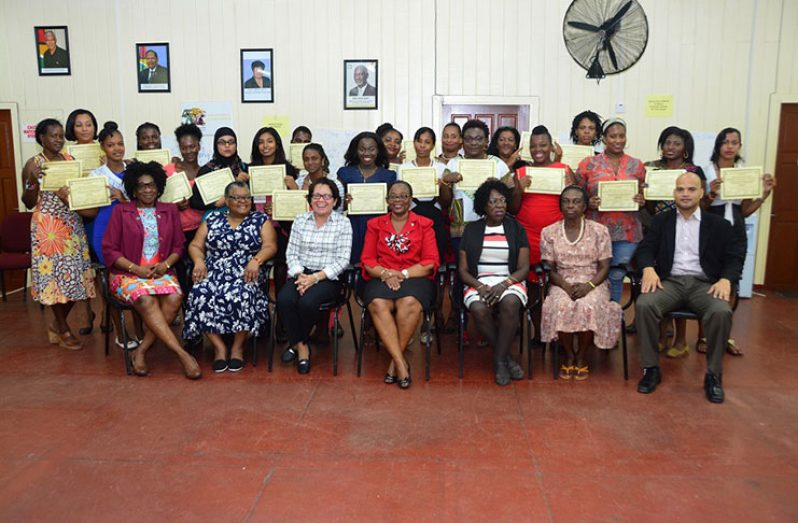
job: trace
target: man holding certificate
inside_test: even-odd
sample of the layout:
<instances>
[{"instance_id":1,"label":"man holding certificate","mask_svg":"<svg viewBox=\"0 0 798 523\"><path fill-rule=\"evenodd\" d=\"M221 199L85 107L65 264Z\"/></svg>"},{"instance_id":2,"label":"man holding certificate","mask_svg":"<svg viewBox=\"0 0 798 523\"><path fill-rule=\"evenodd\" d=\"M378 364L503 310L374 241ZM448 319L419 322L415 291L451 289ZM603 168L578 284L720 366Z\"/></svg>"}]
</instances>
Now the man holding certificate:
<instances>
[{"instance_id":1,"label":"man holding certificate","mask_svg":"<svg viewBox=\"0 0 798 523\"><path fill-rule=\"evenodd\" d=\"M704 383L705 395L710 402L719 403L725 401L722 386L722 359L732 324L732 311L729 301L741 274L745 255L745 246L733 231L730 223L712 213L702 212L699 205L704 193L701 180L695 173L685 173L677 179L674 195L678 211L663 213L655 216L640 246L637 257L638 264L643 270L641 293L636 302L637 327L641 343L641 363L644 373L638 385L638 392L647 394L653 392L661 380L661 371L658 365L659 353L657 345L660 321L667 312L686 307L698 314L708 338L707 367Z\"/></svg>"}]
</instances>

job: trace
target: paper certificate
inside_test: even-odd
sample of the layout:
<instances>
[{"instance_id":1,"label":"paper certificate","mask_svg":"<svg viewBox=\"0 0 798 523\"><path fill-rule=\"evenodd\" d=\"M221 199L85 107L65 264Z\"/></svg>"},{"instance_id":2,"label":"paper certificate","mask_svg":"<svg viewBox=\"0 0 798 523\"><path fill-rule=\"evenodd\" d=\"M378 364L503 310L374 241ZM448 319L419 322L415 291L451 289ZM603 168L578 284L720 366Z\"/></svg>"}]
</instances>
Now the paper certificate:
<instances>
[{"instance_id":1,"label":"paper certificate","mask_svg":"<svg viewBox=\"0 0 798 523\"><path fill-rule=\"evenodd\" d=\"M402 140L402 149L405 153L404 162L411 162L415 160L417 156L416 151L414 145L414 140Z\"/></svg>"},{"instance_id":2,"label":"paper certificate","mask_svg":"<svg viewBox=\"0 0 798 523\"><path fill-rule=\"evenodd\" d=\"M598 182L598 195L601 200L601 202L598 210L603 212L610 211L639 211L639 206L633 199L638 193L638 180L621 180L615 181Z\"/></svg>"},{"instance_id":3,"label":"paper certificate","mask_svg":"<svg viewBox=\"0 0 798 523\"><path fill-rule=\"evenodd\" d=\"M305 148L308 144L306 143L291 143L289 145L290 163L298 169L304 169L303 153Z\"/></svg>"},{"instance_id":4,"label":"paper certificate","mask_svg":"<svg viewBox=\"0 0 798 523\"><path fill-rule=\"evenodd\" d=\"M110 192L108 188L108 179L104 176L93 176L68 180L69 192L69 209L73 211L107 206L111 204L110 196Z\"/></svg>"},{"instance_id":5,"label":"paper certificate","mask_svg":"<svg viewBox=\"0 0 798 523\"><path fill-rule=\"evenodd\" d=\"M490 159L477 160L473 159L461 159L458 163L458 170L463 180L457 183L457 189L472 191L476 189L489 178L496 177L496 163Z\"/></svg>"},{"instance_id":6,"label":"paper certificate","mask_svg":"<svg viewBox=\"0 0 798 523\"><path fill-rule=\"evenodd\" d=\"M67 152L76 160L82 161L83 170L88 172L98 168L101 166L100 158L105 155L99 144L95 142L96 143L82 144L74 144L67 146Z\"/></svg>"},{"instance_id":7,"label":"paper certificate","mask_svg":"<svg viewBox=\"0 0 798 523\"><path fill-rule=\"evenodd\" d=\"M562 155L561 162L569 166L572 170L576 170L579 164L582 160L595 154L593 146L565 144L560 144L562 151Z\"/></svg>"},{"instance_id":8,"label":"paper certificate","mask_svg":"<svg viewBox=\"0 0 798 523\"><path fill-rule=\"evenodd\" d=\"M525 175L531 177L531 185L524 191L529 193L548 194L560 195L565 186L566 170L561 168L542 168L526 167L524 170Z\"/></svg>"},{"instance_id":9,"label":"paper certificate","mask_svg":"<svg viewBox=\"0 0 798 523\"><path fill-rule=\"evenodd\" d=\"M192 189L186 174L180 171L167 178L164 192L159 200L166 203L176 203L181 201L184 199L190 199L192 195Z\"/></svg>"},{"instance_id":10,"label":"paper certificate","mask_svg":"<svg viewBox=\"0 0 798 523\"><path fill-rule=\"evenodd\" d=\"M532 158L530 148L531 131L525 131L521 133L521 150L520 155L521 159L530 162L532 161Z\"/></svg>"},{"instance_id":11,"label":"paper certificate","mask_svg":"<svg viewBox=\"0 0 798 523\"><path fill-rule=\"evenodd\" d=\"M270 196L276 191L286 190L285 178L286 174L286 166L282 164L280 165L254 166L249 166L249 177L250 191L252 196Z\"/></svg>"},{"instance_id":12,"label":"paper certificate","mask_svg":"<svg viewBox=\"0 0 798 523\"><path fill-rule=\"evenodd\" d=\"M276 190L272 196L272 219L276 221L293 221L297 215L307 212L309 210L306 191L286 190Z\"/></svg>"},{"instance_id":13,"label":"paper certificate","mask_svg":"<svg viewBox=\"0 0 798 523\"><path fill-rule=\"evenodd\" d=\"M675 199L673 195L676 184L676 178L688 171L676 169L678 170L647 170L645 179L646 187L644 190L644 198L647 200L660 200L667 201Z\"/></svg>"},{"instance_id":14,"label":"paper certificate","mask_svg":"<svg viewBox=\"0 0 798 523\"><path fill-rule=\"evenodd\" d=\"M134 157L141 162L145 162L155 161L163 166L171 163L171 151L168 149L151 149L149 150L139 150L135 152Z\"/></svg>"},{"instance_id":15,"label":"paper certificate","mask_svg":"<svg viewBox=\"0 0 798 523\"><path fill-rule=\"evenodd\" d=\"M199 176L195 179L195 183L199 191L205 205L209 205L224 196L224 192L227 185L235 180L231 170L228 167Z\"/></svg>"},{"instance_id":16,"label":"paper certificate","mask_svg":"<svg viewBox=\"0 0 798 523\"><path fill-rule=\"evenodd\" d=\"M68 185L68 180L79 178L83 176L82 162L78 160L64 161L45 162L42 167L44 173L41 184L41 190L46 191L58 191L60 188Z\"/></svg>"},{"instance_id":17,"label":"paper certificate","mask_svg":"<svg viewBox=\"0 0 798 523\"><path fill-rule=\"evenodd\" d=\"M434 167L416 167L410 168L406 167L399 170L399 179L408 182L411 186L413 190L413 196L417 198L432 198L438 196L438 170Z\"/></svg>"},{"instance_id":18,"label":"paper certificate","mask_svg":"<svg viewBox=\"0 0 798 523\"><path fill-rule=\"evenodd\" d=\"M725 200L752 199L760 198L763 194L762 167L751 167L749 168L728 168L720 169L720 177L723 183L721 184L720 197Z\"/></svg>"},{"instance_id":19,"label":"paper certificate","mask_svg":"<svg viewBox=\"0 0 798 523\"><path fill-rule=\"evenodd\" d=\"M387 212L387 205L386 201L387 193L387 183L351 183L347 185L347 193L352 195L352 200L348 207L348 214L353 215L360 215L383 214Z\"/></svg>"}]
</instances>

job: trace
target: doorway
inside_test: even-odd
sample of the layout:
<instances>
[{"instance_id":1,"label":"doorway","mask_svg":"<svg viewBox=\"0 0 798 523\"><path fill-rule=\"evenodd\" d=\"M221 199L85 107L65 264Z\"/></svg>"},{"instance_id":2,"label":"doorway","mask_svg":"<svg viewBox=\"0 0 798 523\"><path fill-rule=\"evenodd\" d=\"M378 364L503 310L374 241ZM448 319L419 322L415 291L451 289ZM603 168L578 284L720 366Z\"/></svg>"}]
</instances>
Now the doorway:
<instances>
[{"instance_id":1,"label":"doorway","mask_svg":"<svg viewBox=\"0 0 798 523\"><path fill-rule=\"evenodd\" d=\"M529 130L539 123L539 99L536 97L434 96L433 101L433 119L434 129L439 130L447 123L455 122L462 126L468 119L477 119L486 123L491 134L500 126L513 126L521 132Z\"/></svg>"},{"instance_id":2,"label":"doorway","mask_svg":"<svg viewBox=\"0 0 798 523\"><path fill-rule=\"evenodd\" d=\"M0 109L0 222L13 213L19 212L19 205L15 157L14 132L14 118L10 109ZM5 271L5 288L9 290L21 288L23 283L23 271Z\"/></svg>"}]
</instances>

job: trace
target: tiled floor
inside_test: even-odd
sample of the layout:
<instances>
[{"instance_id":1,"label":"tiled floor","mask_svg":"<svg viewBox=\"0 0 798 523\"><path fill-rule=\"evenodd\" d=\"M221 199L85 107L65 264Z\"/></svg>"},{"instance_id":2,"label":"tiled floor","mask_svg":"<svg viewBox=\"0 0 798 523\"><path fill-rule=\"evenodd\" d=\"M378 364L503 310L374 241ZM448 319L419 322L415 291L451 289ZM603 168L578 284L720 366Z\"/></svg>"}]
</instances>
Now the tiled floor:
<instances>
[{"instance_id":1,"label":"tiled floor","mask_svg":"<svg viewBox=\"0 0 798 523\"><path fill-rule=\"evenodd\" d=\"M465 380L457 380L455 336L444 337L443 355L433 355L431 383L423 383L423 354L417 347L413 356L415 382L409 392L381 383L387 363L385 353L366 352L364 377L356 379L354 355L348 332L342 345L339 377L332 377L329 349L315 351L313 372L307 378L278 363L270 375L264 363L235 375L210 373L210 351L201 360L206 375L197 383L182 378L178 362L160 347L149 353L149 378L126 377L119 352L104 357L100 334L93 335L82 352L71 353L46 344L43 312L16 294L0 310L0 521L596 521L798 521L798 459L795 433L798 426L798 358L796 354L798 300L768 296L743 301L736 314L734 335L747 355L725 360L726 404L711 405L702 393L703 360L692 353L684 361L663 360L664 382L652 396L635 393L638 360L635 336L630 337L632 379L624 383L619 352L594 355L590 380L583 383L552 381L548 357L544 368L535 353L535 377L501 389L493 384L487 349L467 348Z\"/></svg>"}]
</instances>

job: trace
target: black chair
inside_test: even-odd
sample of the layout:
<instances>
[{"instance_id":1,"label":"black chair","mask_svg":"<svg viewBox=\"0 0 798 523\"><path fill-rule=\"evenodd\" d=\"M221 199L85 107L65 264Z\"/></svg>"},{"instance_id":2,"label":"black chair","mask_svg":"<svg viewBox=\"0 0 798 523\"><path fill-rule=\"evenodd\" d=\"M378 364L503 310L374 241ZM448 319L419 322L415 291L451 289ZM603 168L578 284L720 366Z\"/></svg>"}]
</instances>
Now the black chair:
<instances>
[{"instance_id":1,"label":"black chair","mask_svg":"<svg viewBox=\"0 0 798 523\"><path fill-rule=\"evenodd\" d=\"M342 307L346 305L350 326L352 339L357 353L358 349L358 341L355 332L354 319L350 301L357 271L354 267L348 266L339 277L342 283L339 294L331 301L324 303L319 306L319 310L323 312L327 311L331 311L333 315L332 343L333 355L333 375L337 377L338 363L338 357L339 341L337 333L339 325L339 315ZM272 324L271 341L269 353L268 371L272 373L273 365L274 350L277 342L276 338L278 321L276 304L275 300L274 314L272 318Z\"/></svg>"},{"instance_id":2,"label":"black chair","mask_svg":"<svg viewBox=\"0 0 798 523\"><path fill-rule=\"evenodd\" d=\"M5 218L0 226L0 290L3 302L7 301L4 275L4 271L23 270L23 301L27 301L27 273L31 266L31 222L32 212L12 213Z\"/></svg>"},{"instance_id":3,"label":"black chair","mask_svg":"<svg viewBox=\"0 0 798 523\"><path fill-rule=\"evenodd\" d=\"M532 338L533 326L533 316L536 310L541 309L548 283L548 274L544 269L542 264L535 264L529 269L537 275L537 282L531 282L527 281L527 292L528 298L527 305L525 309L527 325L527 360L528 366L527 379L531 380L533 373L533 361L532 356L533 348L536 344ZM540 332L535 332L536 338L541 349L541 361L545 362L546 345L539 342L540 338Z\"/></svg>"},{"instance_id":4,"label":"black chair","mask_svg":"<svg viewBox=\"0 0 798 523\"><path fill-rule=\"evenodd\" d=\"M129 354L128 344L129 340L126 327L125 316L125 311L134 311L133 306L115 297L110 290L109 271L107 267L100 265L95 265L95 271L100 275L101 287L101 291L106 304L104 321L106 326L110 326L110 317L112 307L119 316L120 333L122 337L122 351L127 375L132 375L132 365ZM110 338L111 328L106 328L104 334L104 345L105 355L109 356Z\"/></svg>"}]
</instances>

